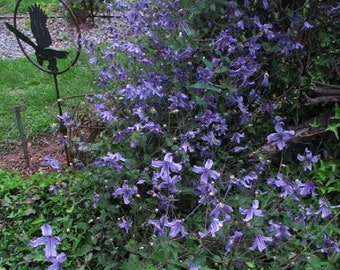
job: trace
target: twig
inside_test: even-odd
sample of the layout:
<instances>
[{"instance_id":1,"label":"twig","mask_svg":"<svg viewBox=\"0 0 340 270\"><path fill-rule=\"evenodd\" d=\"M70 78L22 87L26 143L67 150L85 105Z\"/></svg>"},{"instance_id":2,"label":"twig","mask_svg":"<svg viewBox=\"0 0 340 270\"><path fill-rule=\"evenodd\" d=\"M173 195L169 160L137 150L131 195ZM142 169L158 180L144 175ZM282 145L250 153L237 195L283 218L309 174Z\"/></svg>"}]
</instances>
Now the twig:
<instances>
[{"instance_id":1,"label":"twig","mask_svg":"<svg viewBox=\"0 0 340 270\"><path fill-rule=\"evenodd\" d=\"M307 105L313 105L320 104L325 105L329 103L333 103L340 102L340 92L339 90L339 95L331 96L324 96L312 98L307 95L306 93L302 93L307 100L308 101L304 104Z\"/></svg>"}]
</instances>

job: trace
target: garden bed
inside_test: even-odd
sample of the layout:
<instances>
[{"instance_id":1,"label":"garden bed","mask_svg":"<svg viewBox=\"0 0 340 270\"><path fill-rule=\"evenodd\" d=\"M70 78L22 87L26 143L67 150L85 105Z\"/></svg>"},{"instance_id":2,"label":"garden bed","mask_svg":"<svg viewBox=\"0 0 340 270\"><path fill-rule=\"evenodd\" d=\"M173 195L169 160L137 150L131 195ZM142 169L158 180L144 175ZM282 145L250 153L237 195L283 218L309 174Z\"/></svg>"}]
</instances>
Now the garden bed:
<instances>
[{"instance_id":1,"label":"garden bed","mask_svg":"<svg viewBox=\"0 0 340 270\"><path fill-rule=\"evenodd\" d=\"M35 173L39 172L43 172L48 173L52 171L47 165L46 167L44 160L45 156L52 156L57 159L60 163L61 167L65 168L67 166L66 159L63 146L58 144L58 140L57 135L50 134L42 136L29 140L27 144L29 156L30 166L27 166L24 156L22 148L19 141L17 143L15 147L10 150L1 153L0 168L10 171L15 171L21 175L27 177Z\"/></svg>"}]
</instances>

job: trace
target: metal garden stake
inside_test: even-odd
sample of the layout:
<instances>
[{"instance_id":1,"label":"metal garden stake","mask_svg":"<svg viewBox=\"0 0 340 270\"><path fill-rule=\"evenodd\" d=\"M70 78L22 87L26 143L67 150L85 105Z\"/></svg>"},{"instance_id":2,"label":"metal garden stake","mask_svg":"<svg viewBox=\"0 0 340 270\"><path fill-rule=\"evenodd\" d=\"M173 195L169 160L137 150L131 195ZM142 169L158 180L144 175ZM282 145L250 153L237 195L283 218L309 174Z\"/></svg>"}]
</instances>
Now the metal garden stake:
<instances>
[{"instance_id":1,"label":"metal garden stake","mask_svg":"<svg viewBox=\"0 0 340 270\"><path fill-rule=\"evenodd\" d=\"M17 28L17 20L18 10L21 5L22 0L18 0L14 13L14 24L5 23L6 27L16 36L20 48L28 60L36 67L42 71L47 73L53 75L54 83L58 105L59 117L63 115L61 104L60 94L58 84L58 75L66 72L77 62L80 52L81 46L79 41L81 37L80 30L76 17L68 5L64 1L59 0L69 13L74 23L76 29L77 37L76 41L77 45L75 56L67 63L66 67L61 70L58 69L57 62L60 61L65 61L69 56L69 51L57 50L49 47L52 45L52 39L47 27L48 17L41 7L37 4L34 4L27 7L30 19L30 26L35 42ZM22 43L23 42L34 48L36 60L33 60L27 53ZM64 138L67 134L67 129L60 119L60 133ZM67 162L70 166L70 158L67 143L64 144ZM43 65L47 62L47 66Z\"/></svg>"},{"instance_id":2,"label":"metal garden stake","mask_svg":"<svg viewBox=\"0 0 340 270\"><path fill-rule=\"evenodd\" d=\"M29 156L28 152L26 139L25 137L23 125L21 119L21 112L25 111L26 109L26 105L17 105L19 106L12 107L11 110L14 114L15 112L18 127L20 135L22 148L23 150L25 160L28 167L30 166Z\"/></svg>"}]
</instances>

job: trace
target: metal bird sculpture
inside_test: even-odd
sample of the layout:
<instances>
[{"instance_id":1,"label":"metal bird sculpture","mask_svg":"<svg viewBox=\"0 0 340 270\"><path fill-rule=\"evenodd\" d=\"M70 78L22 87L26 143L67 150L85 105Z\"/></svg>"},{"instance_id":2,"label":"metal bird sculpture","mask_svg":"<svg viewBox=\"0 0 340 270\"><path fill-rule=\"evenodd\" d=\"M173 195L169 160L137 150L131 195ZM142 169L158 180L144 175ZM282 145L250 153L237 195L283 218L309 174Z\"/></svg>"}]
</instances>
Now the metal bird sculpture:
<instances>
[{"instance_id":1,"label":"metal bird sculpture","mask_svg":"<svg viewBox=\"0 0 340 270\"><path fill-rule=\"evenodd\" d=\"M31 24L31 31L35 39L37 44L35 44L32 40L22 33L16 28L9 23L5 23L6 27L12 32L14 33L17 38L34 48L36 57L38 62L40 66L43 66L44 61L48 61L48 69L52 71L57 72L57 59L64 59L68 57L69 52L65 51L60 51L48 48L52 43L51 36L46 25L47 21L47 16L41 8L36 4L29 7L29 12Z\"/></svg>"}]
</instances>

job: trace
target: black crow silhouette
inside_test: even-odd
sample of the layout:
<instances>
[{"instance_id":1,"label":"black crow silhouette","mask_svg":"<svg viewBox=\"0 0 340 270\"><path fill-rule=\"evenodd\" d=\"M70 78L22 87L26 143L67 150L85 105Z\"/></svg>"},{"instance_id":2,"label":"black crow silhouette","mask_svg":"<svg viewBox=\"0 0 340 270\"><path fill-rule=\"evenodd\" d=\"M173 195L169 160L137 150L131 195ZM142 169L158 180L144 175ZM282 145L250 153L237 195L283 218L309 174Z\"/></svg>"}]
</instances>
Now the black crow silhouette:
<instances>
[{"instance_id":1,"label":"black crow silhouette","mask_svg":"<svg viewBox=\"0 0 340 270\"><path fill-rule=\"evenodd\" d=\"M48 61L48 68L52 71L57 71L57 59L64 59L68 57L69 52L65 51L60 51L48 48L52 43L51 36L46 25L47 21L47 16L41 8L36 4L29 7L29 12L31 24L31 30L37 44L36 44L25 35L9 23L5 23L6 27L12 32L14 33L17 38L28 44L34 48L37 61L39 65L43 66L44 61Z\"/></svg>"}]
</instances>

